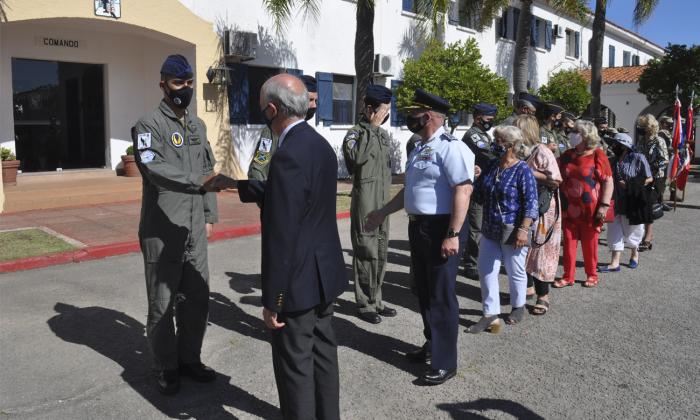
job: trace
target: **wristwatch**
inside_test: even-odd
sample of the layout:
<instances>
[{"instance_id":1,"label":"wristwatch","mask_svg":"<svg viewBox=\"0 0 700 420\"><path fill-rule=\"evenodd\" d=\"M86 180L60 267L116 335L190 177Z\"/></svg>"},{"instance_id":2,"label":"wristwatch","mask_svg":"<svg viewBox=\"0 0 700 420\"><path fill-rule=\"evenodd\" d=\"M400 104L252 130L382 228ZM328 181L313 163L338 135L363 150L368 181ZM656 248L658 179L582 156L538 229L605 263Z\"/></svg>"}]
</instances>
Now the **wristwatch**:
<instances>
[{"instance_id":1,"label":"wristwatch","mask_svg":"<svg viewBox=\"0 0 700 420\"><path fill-rule=\"evenodd\" d=\"M452 238L457 237L459 236L459 232L454 230L455 229L450 228L447 233L446 238Z\"/></svg>"}]
</instances>

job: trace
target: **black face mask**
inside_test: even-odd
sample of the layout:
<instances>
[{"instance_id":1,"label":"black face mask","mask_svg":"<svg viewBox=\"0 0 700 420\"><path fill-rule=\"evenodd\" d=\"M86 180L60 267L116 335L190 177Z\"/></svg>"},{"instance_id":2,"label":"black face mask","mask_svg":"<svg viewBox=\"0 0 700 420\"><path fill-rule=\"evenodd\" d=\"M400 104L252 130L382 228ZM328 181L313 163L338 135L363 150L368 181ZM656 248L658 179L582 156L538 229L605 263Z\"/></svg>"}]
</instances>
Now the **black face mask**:
<instances>
[{"instance_id":1,"label":"black face mask","mask_svg":"<svg viewBox=\"0 0 700 420\"><path fill-rule=\"evenodd\" d=\"M315 116L316 110L318 108L313 107L315 108L310 108L308 109L305 117L305 121L309 121L310 120Z\"/></svg>"},{"instance_id":2,"label":"black face mask","mask_svg":"<svg viewBox=\"0 0 700 420\"><path fill-rule=\"evenodd\" d=\"M482 127L484 131L486 131L490 130L493 126L492 122L490 121L488 121L480 120L480 124Z\"/></svg>"},{"instance_id":3,"label":"black face mask","mask_svg":"<svg viewBox=\"0 0 700 420\"><path fill-rule=\"evenodd\" d=\"M503 157L507 152L509 150L505 146L496 144L497 143L493 143L491 147L493 153L499 158Z\"/></svg>"},{"instance_id":4,"label":"black face mask","mask_svg":"<svg viewBox=\"0 0 700 420\"><path fill-rule=\"evenodd\" d=\"M389 115L387 115L384 119L380 125L382 125L387 122L388 118L389 120Z\"/></svg>"},{"instance_id":5,"label":"black face mask","mask_svg":"<svg viewBox=\"0 0 700 420\"><path fill-rule=\"evenodd\" d=\"M270 118L267 117L266 112L266 111L269 107L269 105L268 105L261 111L263 118L267 127L272 131L272 127L271 126L276 116L276 114L274 117Z\"/></svg>"},{"instance_id":6,"label":"black face mask","mask_svg":"<svg viewBox=\"0 0 700 420\"><path fill-rule=\"evenodd\" d=\"M416 133L420 132L426 125L429 118L427 114L425 114L419 117L412 116L410 115L406 117L406 123L407 127L411 132Z\"/></svg>"},{"instance_id":7,"label":"black face mask","mask_svg":"<svg viewBox=\"0 0 700 420\"><path fill-rule=\"evenodd\" d=\"M562 125L560 120L555 120L554 124L553 124L555 128L561 128L561 124Z\"/></svg>"},{"instance_id":8,"label":"black face mask","mask_svg":"<svg viewBox=\"0 0 700 420\"><path fill-rule=\"evenodd\" d=\"M167 89L166 92L171 101L173 105L179 108L184 109L188 107L191 101L193 94L193 88L186 86L177 90L173 90Z\"/></svg>"}]
</instances>

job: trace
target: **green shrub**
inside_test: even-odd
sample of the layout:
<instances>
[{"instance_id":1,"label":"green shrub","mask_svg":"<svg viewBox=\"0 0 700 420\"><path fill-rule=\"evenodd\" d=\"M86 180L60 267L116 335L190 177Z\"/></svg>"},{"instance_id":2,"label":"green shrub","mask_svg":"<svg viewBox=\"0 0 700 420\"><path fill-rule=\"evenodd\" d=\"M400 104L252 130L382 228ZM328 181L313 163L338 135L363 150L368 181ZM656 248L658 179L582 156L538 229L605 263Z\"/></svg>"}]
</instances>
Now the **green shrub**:
<instances>
[{"instance_id":1,"label":"green shrub","mask_svg":"<svg viewBox=\"0 0 700 420\"><path fill-rule=\"evenodd\" d=\"M588 84L578 70L574 69L570 70L562 70L553 74L550 78L548 83L540 87L538 93L540 98L548 102L555 102L560 104L568 111L577 115L581 115L585 110L589 104L592 96L588 89Z\"/></svg>"},{"instance_id":2,"label":"green shrub","mask_svg":"<svg viewBox=\"0 0 700 420\"><path fill-rule=\"evenodd\" d=\"M1 149L0 147L0 160L5 161L9 161L16 160L16 156L14 155L10 149L2 147Z\"/></svg>"},{"instance_id":3,"label":"green shrub","mask_svg":"<svg viewBox=\"0 0 700 420\"><path fill-rule=\"evenodd\" d=\"M131 146L129 146L126 150L126 155L134 155L134 149L132 144Z\"/></svg>"}]
</instances>

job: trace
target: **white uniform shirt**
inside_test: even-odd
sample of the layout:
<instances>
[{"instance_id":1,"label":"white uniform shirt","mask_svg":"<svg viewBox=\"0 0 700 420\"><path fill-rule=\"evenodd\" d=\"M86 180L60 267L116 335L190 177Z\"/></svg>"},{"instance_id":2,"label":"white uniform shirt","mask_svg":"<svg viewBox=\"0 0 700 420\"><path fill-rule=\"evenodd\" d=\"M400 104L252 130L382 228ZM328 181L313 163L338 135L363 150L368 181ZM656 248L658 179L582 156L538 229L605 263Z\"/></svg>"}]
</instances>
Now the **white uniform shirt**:
<instances>
[{"instance_id":1,"label":"white uniform shirt","mask_svg":"<svg viewBox=\"0 0 700 420\"><path fill-rule=\"evenodd\" d=\"M426 143L419 143L408 158L405 181L404 206L407 213L413 215L426 215L451 214L453 201L453 186L469 181L474 181L474 155L465 144L444 131L444 127L440 127Z\"/></svg>"}]
</instances>

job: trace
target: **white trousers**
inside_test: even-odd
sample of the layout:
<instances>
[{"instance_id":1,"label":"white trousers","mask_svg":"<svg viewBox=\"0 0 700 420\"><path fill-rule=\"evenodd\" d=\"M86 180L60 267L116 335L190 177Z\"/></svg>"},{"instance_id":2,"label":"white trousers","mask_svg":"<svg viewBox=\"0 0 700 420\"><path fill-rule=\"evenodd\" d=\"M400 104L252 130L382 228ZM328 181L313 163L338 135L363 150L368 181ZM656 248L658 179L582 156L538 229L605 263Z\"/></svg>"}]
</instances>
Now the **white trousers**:
<instances>
[{"instance_id":1,"label":"white trousers","mask_svg":"<svg viewBox=\"0 0 700 420\"><path fill-rule=\"evenodd\" d=\"M505 265L506 271L508 275L511 307L516 308L524 306L526 299L527 277L525 266L528 247L515 248L511 245L502 245L499 241L495 241L482 236L479 245L479 254L477 267L479 273L484 317L501 314L499 288L499 275L501 264Z\"/></svg>"},{"instance_id":2,"label":"white trousers","mask_svg":"<svg viewBox=\"0 0 700 420\"><path fill-rule=\"evenodd\" d=\"M607 235L608 245L611 251L623 251L625 247L635 249L638 247L643 238L645 230L643 224L635 225L630 225L626 216L622 215L616 215L613 222L608 224Z\"/></svg>"}]
</instances>

